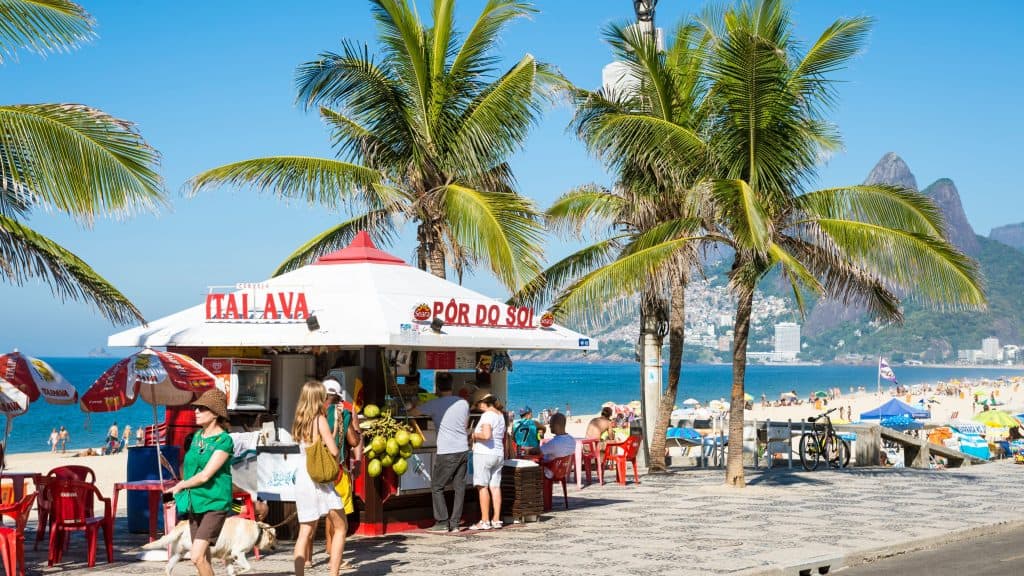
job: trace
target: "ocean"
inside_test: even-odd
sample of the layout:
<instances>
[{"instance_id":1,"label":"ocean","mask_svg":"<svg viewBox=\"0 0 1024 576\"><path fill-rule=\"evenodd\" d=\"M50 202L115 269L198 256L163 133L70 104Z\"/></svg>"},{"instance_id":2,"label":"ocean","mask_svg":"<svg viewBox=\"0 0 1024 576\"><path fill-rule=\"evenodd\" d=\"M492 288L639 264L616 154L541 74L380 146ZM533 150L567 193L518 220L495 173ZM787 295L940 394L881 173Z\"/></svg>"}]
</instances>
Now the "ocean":
<instances>
[{"instance_id":1,"label":"ocean","mask_svg":"<svg viewBox=\"0 0 1024 576\"><path fill-rule=\"evenodd\" d=\"M557 407L564 412L568 406L574 414L595 414L605 402L627 403L639 397L639 363L608 364L552 362L516 362L509 376L509 408L514 410L528 404L536 413L545 408ZM27 413L14 419L8 446L11 453L45 451L49 449L47 442L51 428L63 425L70 431L69 451L101 446L109 425L116 421L121 428L128 423L133 429L153 423L152 407L141 400L128 408L112 413L86 414L79 407L50 405L41 400L30 405ZM759 400L762 393L775 400L781 392L793 390L802 398L817 390L838 387L846 394L852 386L873 390L876 385L876 367L835 365L781 366L750 365L747 370L745 390ZM690 396L702 401L729 397L731 385L731 366L685 364L677 404ZM895 371L901 384L910 385L957 378L990 379L1020 375L1020 371L996 368L897 367ZM66 358L43 358L83 392L105 371L116 362L115 358ZM163 409L158 407L158 420L163 420ZM424 377L424 385L431 383L429 377Z\"/></svg>"}]
</instances>

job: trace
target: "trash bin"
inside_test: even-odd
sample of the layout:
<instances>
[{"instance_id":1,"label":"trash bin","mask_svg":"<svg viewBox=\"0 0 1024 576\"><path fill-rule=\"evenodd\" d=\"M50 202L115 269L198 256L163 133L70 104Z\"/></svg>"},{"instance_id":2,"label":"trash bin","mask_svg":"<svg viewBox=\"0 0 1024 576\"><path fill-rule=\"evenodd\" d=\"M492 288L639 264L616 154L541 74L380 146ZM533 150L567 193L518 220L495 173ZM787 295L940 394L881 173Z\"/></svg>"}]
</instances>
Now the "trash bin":
<instances>
[{"instance_id":1,"label":"trash bin","mask_svg":"<svg viewBox=\"0 0 1024 576\"><path fill-rule=\"evenodd\" d=\"M156 446L139 446L128 448L126 481L151 480L159 480L157 450ZM128 529L130 533L149 533L149 493L144 491L127 490L127 511ZM180 449L176 446L160 446L160 452L177 474L180 467ZM161 512L158 516L158 526L162 526L164 516ZM169 472L165 469L163 478L169 478Z\"/></svg>"}]
</instances>

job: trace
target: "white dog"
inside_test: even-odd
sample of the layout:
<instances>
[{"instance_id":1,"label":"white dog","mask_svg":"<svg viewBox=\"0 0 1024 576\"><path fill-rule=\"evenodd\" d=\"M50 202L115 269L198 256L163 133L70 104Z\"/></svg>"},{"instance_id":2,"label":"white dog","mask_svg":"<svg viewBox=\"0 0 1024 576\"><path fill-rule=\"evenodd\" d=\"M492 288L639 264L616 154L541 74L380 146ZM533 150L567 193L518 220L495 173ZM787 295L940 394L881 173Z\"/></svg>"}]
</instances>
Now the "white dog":
<instances>
[{"instance_id":1,"label":"white dog","mask_svg":"<svg viewBox=\"0 0 1024 576\"><path fill-rule=\"evenodd\" d=\"M252 568L246 559L245 554L255 547L262 551L273 549L276 545L276 530L267 524L233 516L226 519L216 542L210 549L210 557L224 560L229 576L248 571ZM144 549L153 550L170 547L168 562L165 568L165 575L170 576L177 563L188 556L192 543L188 521L181 521L168 533L159 539L143 546Z\"/></svg>"}]
</instances>

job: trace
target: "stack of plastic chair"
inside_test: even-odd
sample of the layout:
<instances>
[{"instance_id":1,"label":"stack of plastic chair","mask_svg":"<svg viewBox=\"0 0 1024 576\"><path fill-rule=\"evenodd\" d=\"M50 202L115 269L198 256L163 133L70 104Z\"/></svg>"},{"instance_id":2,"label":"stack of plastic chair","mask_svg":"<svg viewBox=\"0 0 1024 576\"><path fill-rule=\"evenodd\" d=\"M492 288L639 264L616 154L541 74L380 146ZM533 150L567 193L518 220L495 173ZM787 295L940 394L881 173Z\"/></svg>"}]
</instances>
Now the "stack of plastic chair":
<instances>
[{"instance_id":1,"label":"stack of plastic chair","mask_svg":"<svg viewBox=\"0 0 1024 576\"><path fill-rule=\"evenodd\" d=\"M25 529L32 506L36 498L36 494L32 493L23 497L20 502L0 507L0 515L13 518L15 523L14 527L0 526L0 553L7 576L25 576L24 551Z\"/></svg>"},{"instance_id":2,"label":"stack of plastic chair","mask_svg":"<svg viewBox=\"0 0 1024 576\"><path fill-rule=\"evenodd\" d=\"M39 543L44 537L50 522L52 503L51 493L49 489L50 484L56 480L75 480L95 484L96 477L95 473L91 468L81 465L67 465L51 469L46 475L40 478L38 486L38 502L37 508L38 526L36 532L36 538L33 549L37 551ZM91 507L87 513L92 514Z\"/></svg>"},{"instance_id":3,"label":"stack of plastic chair","mask_svg":"<svg viewBox=\"0 0 1024 576\"><path fill-rule=\"evenodd\" d=\"M243 490L237 490L232 493L232 500L241 500L241 504L239 509L236 514L242 518L256 522L254 502L250 493ZM253 550L254 556L257 560L260 559L260 553L258 547L254 546Z\"/></svg>"}]
</instances>

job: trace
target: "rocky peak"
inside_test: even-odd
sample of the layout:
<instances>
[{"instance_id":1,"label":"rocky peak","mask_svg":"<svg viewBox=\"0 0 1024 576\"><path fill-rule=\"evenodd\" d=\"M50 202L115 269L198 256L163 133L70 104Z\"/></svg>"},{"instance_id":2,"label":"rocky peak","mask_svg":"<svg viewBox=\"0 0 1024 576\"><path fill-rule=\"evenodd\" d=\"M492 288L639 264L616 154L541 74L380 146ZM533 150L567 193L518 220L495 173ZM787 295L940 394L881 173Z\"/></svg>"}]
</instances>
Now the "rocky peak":
<instances>
[{"instance_id":1,"label":"rocky peak","mask_svg":"<svg viewBox=\"0 0 1024 576\"><path fill-rule=\"evenodd\" d=\"M894 152L889 152L883 156L871 171L865 181L865 184L884 184L903 187L917 191L918 189L916 179L903 159Z\"/></svg>"},{"instance_id":2,"label":"rocky peak","mask_svg":"<svg viewBox=\"0 0 1024 576\"><path fill-rule=\"evenodd\" d=\"M975 233L967 218L962 206L959 194L955 185L952 180L944 178L936 181L926 188L923 193L931 197L941 209L945 220L949 240L967 254L975 256L980 252L980 246Z\"/></svg>"},{"instance_id":3,"label":"rocky peak","mask_svg":"<svg viewBox=\"0 0 1024 576\"><path fill-rule=\"evenodd\" d=\"M1012 224L999 227L992 229L989 237L993 240L997 241L1015 248L1019 250L1024 250L1024 222L1020 223Z\"/></svg>"}]
</instances>

